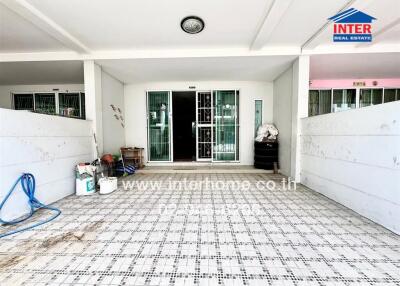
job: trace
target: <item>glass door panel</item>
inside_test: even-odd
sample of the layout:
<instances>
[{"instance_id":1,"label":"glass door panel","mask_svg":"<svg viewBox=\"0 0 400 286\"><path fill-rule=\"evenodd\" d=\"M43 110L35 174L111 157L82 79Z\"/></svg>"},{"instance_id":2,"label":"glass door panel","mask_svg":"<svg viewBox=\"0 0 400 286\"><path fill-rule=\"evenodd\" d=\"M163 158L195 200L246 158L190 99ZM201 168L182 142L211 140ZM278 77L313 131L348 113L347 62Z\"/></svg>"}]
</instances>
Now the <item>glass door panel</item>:
<instances>
[{"instance_id":1,"label":"glass door panel","mask_svg":"<svg viewBox=\"0 0 400 286\"><path fill-rule=\"evenodd\" d=\"M344 111L344 110L353 109L356 107L356 90L354 89L336 89L334 90L333 91L333 112Z\"/></svg>"},{"instance_id":2,"label":"glass door panel","mask_svg":"<svg viewBox=\"0 0 400 286\"><path fill-rule=\"evenodd\" d=\"M384 101L385 103L389 102L396 101L396 89L385 89L384 94Z\"/></svg>"},{"instance_id":3,"label":"glass door panel","mask_svg":"<svg viewBox=\"0 0 400 286\"><path fill-rule=\"evenodd\" d=\"M309 90L309 111L308 115L310 116L314 116L319 114L319 91L317 90Z\"/></svg>"},{"instance_id":4,"label":"glass door panel","mask_svg":"<svg viewBox=\"0 0 400 286\"><path fill-rule=\"evenodd\" d=\"M148 120L148 139L149 161L171 161L171 122L170 118L171 106L171 96L169 91L158 91L156 92L148 92L147 96Z\"/></svg>"},{"instance_id":5,"label":"glass door panel","mask_svg":"<svg viewBox=\"0 0 400 286\"><path fill-rule=\"evenodd\" d=\"M360 89L360 107L364 107L372 105L381 104L383 101L383 90L381 89Z\"/></svg>"},{"instance_id":6,"label":"glass door panel","mask_svg":"<svg viewBox=\"0 0 400 286\"><path fill-rule=\"evenodd\" d=\"M372 103L373 105L380 104L383 102L383 90L381 89L373 89L372 92Z\"/></svg>"},{"instance_id":7,"label":"glass door panel","mask_svg":"<svg viewBox=\"0 0 400 286\"><path fill-rule=\"evenodd\" d=\"M255 125L254 130L255 132L254 137L257 137L257 132L259 128L262 124L262 109L263 101L261 100L255 100Z\"/></svg>"},{"instance_id":8,"label":"glass door panel","mask_svg":"<svg viewBox=\"0 0 400 286\"><path fill-rule=\"evenodd\" d=\"M210 161L212 156L212 113L213 109L212 98L211 92L196 92L196 138L197 144L196 148L197 160L200 161Z\"/></svg>"},{"instance_id":9,"label":"glass door panel","mask_svg":"<svg viewBox=\"0 0 400 286\"><path fill-rule=\"evenodd\" d=\"M213 123L213 161L233 161L238 160L238 105L238 92L234 90L230 90L228 91L214 91L213 94L214 114Z\"/></svg>"},{"instance_id":10,"label":"glass door panel","mask_svg":"<svg viewBox=\"0 0 400 286\"><path fill-rule=\"evenodd\" d=\"M372 90L370 89L360 89L360 107L364 107L372 105L371 104Z\"/></svg>"},{"instance_id":11,"label":"glass door panel","mask_svg":"<svg viewBox=\"0 0 400 286\"><path fill-rule=\"evenodd\" d=\"M323 114L330 113L332 108L331 107L331 90L320 90L319 99L319 113L317 114Z\"/></svg>"}]
</instances>

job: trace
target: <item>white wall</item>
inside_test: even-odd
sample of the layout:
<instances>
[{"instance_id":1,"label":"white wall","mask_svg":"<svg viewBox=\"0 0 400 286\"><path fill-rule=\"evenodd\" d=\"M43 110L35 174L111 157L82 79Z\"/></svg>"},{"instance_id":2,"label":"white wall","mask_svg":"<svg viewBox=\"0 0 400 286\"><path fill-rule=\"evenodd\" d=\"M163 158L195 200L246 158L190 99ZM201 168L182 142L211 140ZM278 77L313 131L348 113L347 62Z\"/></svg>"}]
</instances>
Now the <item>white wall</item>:
<instances>
[{"instance_id":1,"label":"white wall","mask_svg":"<svg viewBox=\"0 0 400 286\"><path fill-rule=\"evenodd\" d=\"M44 203L51 203L73 193L75 189L74 168L77 163L91 160L92 149L91 122L83 120L47 115L33 113L25 111L18 111L0 108L0 200L2 200L17 178L24 172L30 172L35 176L37 185L36 192L37 198ZM17 192L11 197L9 202L2 211L2 219L8 219L19 217L28 211L25 196L19 186Z\"/></svg>"},{"instance_id":2,"label":"white wall","mask_svg":"<svg viewBox=\"0 0 400 286\"><path fill-rule=\"evenodd\" d=\"M93 159L100 157L103 153L103 121L102 88L102 70L100 66L96 64L93 60L85 60L84 63L84 74L85 96L85 102L86 118L92 121L92 128L93 132L96 136L97 142L97 149L93 147Z\"/></svg>"},{"instance_id":3,"label":"white wall","mask_svg":"<svg viewBox=\"0 0 400 286\"><path fill-rule=\"evenodd\" d=\"M119 152L120 147L125 146L125 131L122 125L121 115L125 118L124 105L124 87L123 83L103 71L102 72L102 96L103 128L103 153L109 153L114 154ZM123 113L115 112L110 105L114 105L116 108L120 108ZM113 115L116 115L120 118L118 119Z\"/></svg>"},{"instance_id":4,"label":"white wall","mask_svg":"<svg viewBox=\"0 0 400 286\"><path fill-rule=\"evenodd\" d=\"M290 177L294 179L296 182L300 182L301 158L300 149L301 121L300 119L308 116L308 108L309 86L310 57L308 56L300 55L293 64L292 109L292 124L291 147L291 168Z\"/></svg>"},{"instance_id":5,"label":"white wall","mask_svg":"<svg viewBox=\"0 0 400 286\"><path fill-rule=\"evenodd\" d=\"M129 146L143 147L147 149L146 110L146 90L188 90L190 86L195 86L197 90L228 89L240 89L240 144L240 164L245 165L253 165L254 131L254 115L255 111L254 102L255 99L263 99L263 122L272 122L273 114L273 83L265 82L234 81L230 82L214 82L155 82L125 85L126 134L126 144Z\"/></svg>"},{"instance_id":6,"label":"white wall","mask_svg":"<svg viewBox=\"0 0 400 286\"><path fill-rule=\"evenodd\" d=\"M292 66L277 78L274 81L274 122L280 133L278 137L279 145L279 156L280 170L282 174L289 176L297 182L300 182L300 142L299 137L301 133L301 126L300 119L308 116L308 98L309 76L309 65L310 61L309 56L299 56L294 62Z\"/></svg>"},{"instance_id":7,"label":"white wall","mask_svg":"<svg viewBox=\"0 0 400 286\"><path fill-rule=\"evenodd\" d=\"M0 108L5 108L12 109L12 102L11 93L22 92L51 92L55 89L59 89L59 92L73 92L77 91L82 92L84 91L84 84L53 84L51 85L0 85Z\"/></svg>"},{"instance_id":8,"label":"white wall","mask_svg":"<svg viewBox=\"0 0 400 286\"><path fill-rule=\"evenodd\" d=\"M364 108L306 118L301 120L302 125L301 146L301 183L342 204L395 232L400 234L400 102L394 102Z\"/></svg>"},{"instance_id":9,"label":"white wall","mask_svg":"<svg viewBox=\"0 0 400 286\"><path fill-rule=\"evenodd\" d=\"M278 138L279 146L279 164L281 173L287 176L290 176L291 168L291 147L292 125L292 92L293 70L291 66L290 68L273 81L274 87L273 94L274 92L273 107L273 121L279 132Z\"/></svg>"}]
</instances>

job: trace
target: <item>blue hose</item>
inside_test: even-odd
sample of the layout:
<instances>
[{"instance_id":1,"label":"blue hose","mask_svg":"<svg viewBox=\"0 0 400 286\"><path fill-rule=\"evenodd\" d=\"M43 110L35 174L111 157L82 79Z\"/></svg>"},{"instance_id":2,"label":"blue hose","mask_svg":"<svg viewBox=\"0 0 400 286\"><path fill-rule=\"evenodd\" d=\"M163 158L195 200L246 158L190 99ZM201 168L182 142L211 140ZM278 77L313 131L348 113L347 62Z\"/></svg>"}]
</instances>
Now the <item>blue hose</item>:
<instances>
[{"instance_id":1,"label":"blue hose","mask_svg":"<svg viewBox=\"0 0 400 286\"><path fill-rule=\"evenodd\" d=\"M36 199L34 195L35 193L35 179L33 175L29 173L23 173L17 180L12 187L8 193L0 204L0 223L7 225L14 225L24 221L28 219L33 216L34 212L38 209L46 209L54 211L55 213L53 216L46 220L38 222L32 225L17 229L6 233L0 234L0 238L27 230L44 224L53 220L61 214L60 210L54 207L47 206ZM9 221L1 220L1 211L6 202L9 198L15 189L15 188L20 181L22 189L29 199L30 213L25 216L24 217Z\"/></svg>"}]
</instances>

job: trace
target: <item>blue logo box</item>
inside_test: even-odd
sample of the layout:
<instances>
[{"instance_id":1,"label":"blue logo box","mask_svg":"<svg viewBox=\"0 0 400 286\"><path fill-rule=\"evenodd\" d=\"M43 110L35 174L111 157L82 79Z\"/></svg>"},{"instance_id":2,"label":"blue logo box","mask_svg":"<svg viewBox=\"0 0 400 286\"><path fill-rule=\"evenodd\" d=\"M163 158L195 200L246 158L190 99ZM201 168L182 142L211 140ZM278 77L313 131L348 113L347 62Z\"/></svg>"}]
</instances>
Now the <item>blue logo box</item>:
<instances>
[{"instance_id":1,"label":"blue logo box","mask_svg":"<svg viewBox=\"0 0 400 286\"><path fill-rule=\"evenodd\" d=\"M333 41L336 42L371 42L372 40L372 35L370 34L334 34L333 37Z\"/></svg>"}]
</instances>

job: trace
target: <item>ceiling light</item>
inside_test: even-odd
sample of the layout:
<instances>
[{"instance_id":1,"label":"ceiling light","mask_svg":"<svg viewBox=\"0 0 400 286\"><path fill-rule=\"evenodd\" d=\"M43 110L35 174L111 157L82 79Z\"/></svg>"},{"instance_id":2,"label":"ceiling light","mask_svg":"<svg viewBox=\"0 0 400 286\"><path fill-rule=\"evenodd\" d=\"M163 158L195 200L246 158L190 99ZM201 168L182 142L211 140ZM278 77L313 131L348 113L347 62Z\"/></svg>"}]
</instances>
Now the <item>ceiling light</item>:
<instances>
[{"instance_id":1,"label":"ceiling light","mask_svg":"<svg viewBox=\"0 0 400 286\"><path fill-rule=\"evenodd\" d=\"M201 18L194 16L187 16L189 17L185 17L181 22L181 27L184 32L191 34L196 34L202 31L203 30L205 25L203 20Z\"/></svg>"}]
</instances>

